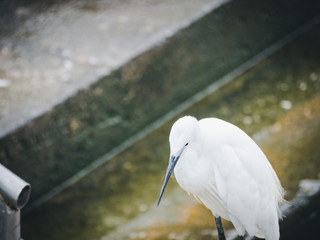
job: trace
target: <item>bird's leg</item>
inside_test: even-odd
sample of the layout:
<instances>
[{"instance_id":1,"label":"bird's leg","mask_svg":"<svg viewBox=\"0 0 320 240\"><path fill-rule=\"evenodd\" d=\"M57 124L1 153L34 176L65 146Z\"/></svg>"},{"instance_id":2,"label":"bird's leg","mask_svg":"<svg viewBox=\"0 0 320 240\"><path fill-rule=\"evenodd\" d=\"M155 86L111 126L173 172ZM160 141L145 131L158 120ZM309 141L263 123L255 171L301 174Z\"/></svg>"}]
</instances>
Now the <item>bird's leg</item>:
<instances>
[{"instance_id":1,"label":"bird's leg","mask_svg":"<svg viewBox=\"0 0 320 240\"><path fill-rule=\"evenodd\" d=\"M225 237L223 228L222 224L221 219L220 217L215 217L216 224L218 232L219 240L225 240Z\"/></svg>"}]
</instances>

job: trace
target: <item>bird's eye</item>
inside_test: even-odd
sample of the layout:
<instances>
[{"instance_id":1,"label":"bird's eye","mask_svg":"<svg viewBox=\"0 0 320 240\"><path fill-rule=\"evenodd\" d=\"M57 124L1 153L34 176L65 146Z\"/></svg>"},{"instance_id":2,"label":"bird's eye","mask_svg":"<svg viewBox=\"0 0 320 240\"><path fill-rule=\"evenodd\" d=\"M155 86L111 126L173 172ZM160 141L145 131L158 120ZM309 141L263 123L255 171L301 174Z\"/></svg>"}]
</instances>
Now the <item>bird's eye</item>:
<instances>
[{"instance_id":1,"label":"bird's eye","mask_svg":"<svg viewBox=\"0 0 320 240\"><path fill-rule=\"evenodd\" d=\"M189 144L187 143L184 145L187 146Z\"/></svg>"}]
</instances>

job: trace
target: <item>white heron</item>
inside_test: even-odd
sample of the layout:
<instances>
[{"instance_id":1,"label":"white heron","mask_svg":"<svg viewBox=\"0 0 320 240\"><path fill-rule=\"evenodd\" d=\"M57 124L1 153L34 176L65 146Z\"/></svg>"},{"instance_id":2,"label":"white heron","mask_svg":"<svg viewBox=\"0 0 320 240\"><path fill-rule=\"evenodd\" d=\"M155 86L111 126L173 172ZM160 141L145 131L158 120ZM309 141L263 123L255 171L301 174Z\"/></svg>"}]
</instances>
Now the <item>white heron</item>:
<instances>
[{"instance_id":1,"label":"white heron","mask_svg":"<svg viewBox=\"0 0 320 240\"><path fill-rule=\"evenodd\" d=\"M279 220L281 216L279 205L283 202L284 191L276 174L265 155L255 142L244 132L239 128L232 124L216 118L206 118L199 121L191 116L186 116L177 120L172 127L169 138L170 146L170 154L169 163L158 201L158 206L173 169L178 184L187 192L193 196L211 210L215 218L220 240L225 239L220 217L232 222L241 239L244 239L245 234L269 240L279 240Z\"/></svg>"}]
</instances>

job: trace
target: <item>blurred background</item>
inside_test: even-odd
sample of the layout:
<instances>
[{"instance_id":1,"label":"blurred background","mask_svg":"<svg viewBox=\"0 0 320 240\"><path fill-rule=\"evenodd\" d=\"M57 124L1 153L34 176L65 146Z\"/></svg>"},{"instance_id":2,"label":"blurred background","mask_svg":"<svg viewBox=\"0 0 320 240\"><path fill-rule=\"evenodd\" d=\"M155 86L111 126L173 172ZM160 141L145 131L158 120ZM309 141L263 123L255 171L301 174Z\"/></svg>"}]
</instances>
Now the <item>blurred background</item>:
<instances>
[{"instance_id":1,"label":"blurred background","mask_svg":"<svg viewBox=\"0 0 320 240\"><path fill-rule=\"evenodd\" d=\"M27 239L78 239L217 239L214 221L210 212L180 189L174 179L170 181L160 207L155 206L165 173L169 154L168 138L172 122L184 115L193 115L198 118L217 117L232 122L247 132L262 148L277 173L286 192L286 198L294 206L285 209L287 216L281 223L281 239L319 239L320 204L320 147L320 1L278 0L261 1L239 0L85 0L75 1L1 0L0 5L0 163L33 185L30 203L22 211L22 238ZM236 236L233 226L224 221L228 240Z\"/></svg>"}]
</instances>

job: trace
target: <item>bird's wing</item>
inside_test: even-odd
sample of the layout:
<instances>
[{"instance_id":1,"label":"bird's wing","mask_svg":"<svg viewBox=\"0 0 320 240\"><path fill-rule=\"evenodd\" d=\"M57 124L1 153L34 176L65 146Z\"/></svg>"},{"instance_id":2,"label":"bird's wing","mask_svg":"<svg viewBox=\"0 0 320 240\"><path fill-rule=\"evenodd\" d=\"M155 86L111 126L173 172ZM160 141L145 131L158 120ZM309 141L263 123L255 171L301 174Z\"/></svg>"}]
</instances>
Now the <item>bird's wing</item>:
<instances>
[{"instance_id":1,"label":"bird's wing","mask_svg":"<svg viewBox=\"0 0 320 240\"><path fill-rule=\"evenodd\" d=\"M219 149L219 153L213 164L214 164L213 168L218 194L226 206L229 211L229 217L234 224L234 225L241 224L250 235L256 235L259 231L263 230L261 227L262 221L260 221L261 215L266 215L268 218L272 211L272 195L270 195L270 190L267 176L265 166L264 159L256 159L265 155L261 156L254 150L245 148L243 149L233 147L230 145L225 144Z\"/></svg>"}]
</instances>

